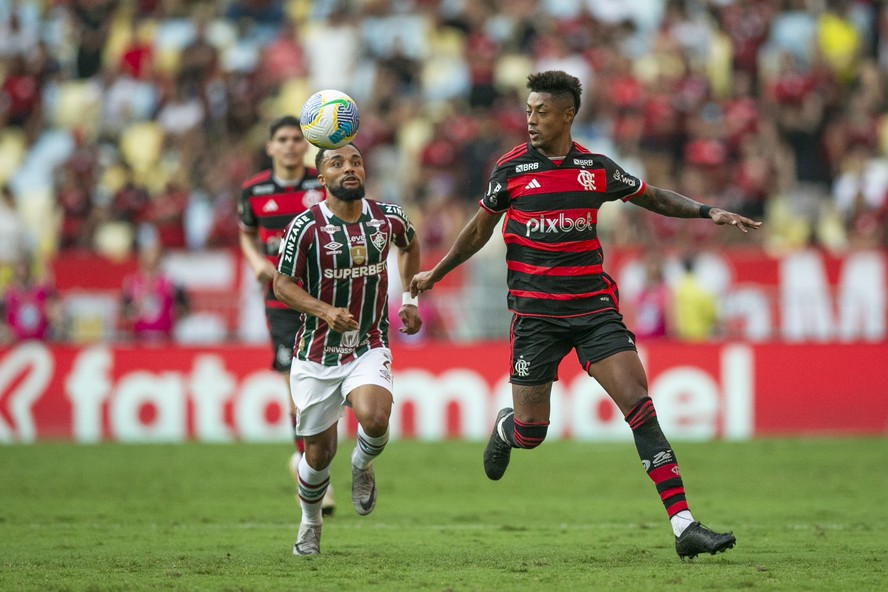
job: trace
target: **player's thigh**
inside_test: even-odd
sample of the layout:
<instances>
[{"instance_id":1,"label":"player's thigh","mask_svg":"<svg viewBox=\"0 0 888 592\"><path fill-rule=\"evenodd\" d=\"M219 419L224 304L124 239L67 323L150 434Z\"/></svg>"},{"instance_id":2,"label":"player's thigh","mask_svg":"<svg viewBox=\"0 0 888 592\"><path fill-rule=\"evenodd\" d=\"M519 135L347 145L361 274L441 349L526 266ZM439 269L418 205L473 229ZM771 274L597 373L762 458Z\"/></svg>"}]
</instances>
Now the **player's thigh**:
<instances>
[{"instance_id":1,"label":"player's thigh","mask_svg":"<svg viewBox=\"0 0 888 592\"><path fill-rule=\"evenodd\" d=\"M637 353L634 334L623 323L621 315L615 311L605 311L597 314L576 319L575 343L578 360L590 376L596 379L624 413L629 411L639 400L647 395L647 382L645 372Z\"/></svg>"},{"instance_id":2,"label":"player's thigh","mask_svg":"<svg viewBox=\"0 0 888 592\"><path fill-rule=\"evenodd\" d=\"M645 371L638 355L634 350L623 350L590 365L587 374L596 379L625 415L642 399L648 395L648 387Z\"/></svg>"},{"instance_id":3,"label":"player's thigh","mask_svg":"<svg viewBox=\"0 0 888 592\"><path fill-rule=\"evenodd\" d=\"M290 379L291 392L296 414L296 435L304 437L313 436L326 430L337 423L344 410L344 399L342 385L345 372L342 367L329 367L309 361L294 360L291 368Z\"/></svg>"},{"instance_id":4,"label":"player's thigh","mask_svg":"<svg viewBox=\"0 0 888 592\"><path fill-rule=\"evenodd\" d=\"M393 379L391 367L392 361L391 351L386 348L373 348L350 363L347 377L343 380L342 389L345 394L347 403L352 407L356 418L366 430L372 425L380 429L383 424L387 426L393 403Z\"/></svg>"},{"instance_id":5,"label":"player's thigh","mask_svg":"<svg viewBox=\"0 0 888 592\"><path fill-rule=\"evenodd\" d=\"M535 387L548 384L557 379L557 373L560 362L572 349L571 338L568 323L562 319L552 319L514 315L510 331L511 360L510 381L514 386L524 386Z\"/></svg>"}]
</instances>

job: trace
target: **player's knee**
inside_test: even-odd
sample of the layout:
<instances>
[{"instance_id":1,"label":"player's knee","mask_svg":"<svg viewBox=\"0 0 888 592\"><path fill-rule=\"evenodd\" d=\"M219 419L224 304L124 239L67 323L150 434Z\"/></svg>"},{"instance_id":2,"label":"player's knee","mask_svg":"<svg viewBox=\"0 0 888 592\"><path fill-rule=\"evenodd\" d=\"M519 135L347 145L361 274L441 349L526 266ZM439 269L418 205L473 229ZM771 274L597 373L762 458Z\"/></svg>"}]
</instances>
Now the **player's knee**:
<instances>
[{"instance_id":1,"label":"player's knee","mask_svg":"<svg viewBox=\"0 0 888 592\"><path fill-rule=\"evenodd\" d=\"M514 432L513 436L516 447L526 449L531 449L540 445L545 438L547 433L549 422L529 422L525 423L515 419L514 422Z\"/></svg>"},{"instance_id":2,"label":"player's knee","mask_svg":"<svg viewBox=\"0 0 888 592\"><path fill-rule=\"evenodd\" d=\"M378 412L370 413L361 418L360 424L363 429L364 433L373 438L380 437L387 433L389 425L389 414L380 411Z\"/></svg>"}]
</instances>

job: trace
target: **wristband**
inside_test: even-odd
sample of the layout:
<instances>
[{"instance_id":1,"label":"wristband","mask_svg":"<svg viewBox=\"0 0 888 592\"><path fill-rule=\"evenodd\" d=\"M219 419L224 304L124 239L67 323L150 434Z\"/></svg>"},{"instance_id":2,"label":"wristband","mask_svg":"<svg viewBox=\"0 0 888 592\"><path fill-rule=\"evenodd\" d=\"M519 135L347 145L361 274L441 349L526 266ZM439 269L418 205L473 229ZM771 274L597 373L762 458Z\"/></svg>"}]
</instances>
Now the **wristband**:
<instances>
[{"instance_id":1,"label":"wristband","mask_svg":"<svg viewBox=\"0 0 888 592\"><path fill-rule=\"evenodd\" d=\"M709 218L710 216L710 212L713 208L709 206L705 205L701 205L699 209L699 217L702 218Z\"/></svg>"},{"instance_id":2,"label":"wristband","mask_svg":"<svg viewBox=\"0 0 888 592\"><path fill-rule=\"evenodd\" d=\"M418 307L418 297L413 297L410 292L404 292L402 295L402 306L409 305L413 306Z\"/></svg>"}]
</instances>

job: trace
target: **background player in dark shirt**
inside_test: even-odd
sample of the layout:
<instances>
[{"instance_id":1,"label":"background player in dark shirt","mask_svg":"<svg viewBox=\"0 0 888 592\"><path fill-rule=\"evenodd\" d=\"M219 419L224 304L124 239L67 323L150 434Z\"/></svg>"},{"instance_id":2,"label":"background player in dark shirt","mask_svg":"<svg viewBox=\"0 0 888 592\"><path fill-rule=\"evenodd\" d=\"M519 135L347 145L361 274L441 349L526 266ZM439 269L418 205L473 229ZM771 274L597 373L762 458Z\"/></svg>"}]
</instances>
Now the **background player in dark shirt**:
<instances>
[{"instance_id":1,"label":"background player in dark shirt","mask_svg":"<svg viewBox=\"0 0 888 592\"><path fill-rule=\"evenodd\" d=\"M680 194L646 184L603 155L593 154L571 140L571 126L580 106L581 86L578 79L561 71L548 71L528 76L527 119L529 142L516 147L497 162L479 209L459 235L451 249L432 270L418 273L410 283L413 296L430 289L444 276L479 250L489 239L504 213L503 236L507 246L508 304L513 313L510 375L514 407L500 410L483 457L487 477L500 480L508 465L512 448L534 448L544 440L549 423L551 387L561 360L573 349L588 375L596 379L618 406L632 430L642 464L655 485L672 524L677 552L681 558L723 551L736 544L732 533L716 533L692 519L676 458L659 425L648 391L646 375L634 345L634 335L626 328L619 313L617 284L602 270L602 253L596 230L598 209L605 201L624 200L666 216L682 218L707 218L716 224L733 226L746 233L762 224L723 209L708 207Z\"/></svg>"},{"instance_id":2,"label":"background player in dark shirt","mask_svg":"<svg viewBox=\"0 0 888 592\"><path fill-rule=\"evenodd\" d=\"M289 308L275 298L271 282L275 275L281 238L286 227L294 217L322 200L324 195L315 170L304 165L308 144L303 136L298 118L284 115L272 122L266 152L272 163L271 168L254 175L243 184L238 209L240 224L239 243L243 254L265 293L265 311L273 348L273 368L282 374L289 392L289 375L296 333L301 325L301 313ZM297 488L298 486L297 466L304 449L303 441L295 435L295 409L290 392L290 408L297 450L291 456L287 466ZM328 488L324 503L324 514L332 514L334 507L332 488Z\"/></svg>"}]
</instances>

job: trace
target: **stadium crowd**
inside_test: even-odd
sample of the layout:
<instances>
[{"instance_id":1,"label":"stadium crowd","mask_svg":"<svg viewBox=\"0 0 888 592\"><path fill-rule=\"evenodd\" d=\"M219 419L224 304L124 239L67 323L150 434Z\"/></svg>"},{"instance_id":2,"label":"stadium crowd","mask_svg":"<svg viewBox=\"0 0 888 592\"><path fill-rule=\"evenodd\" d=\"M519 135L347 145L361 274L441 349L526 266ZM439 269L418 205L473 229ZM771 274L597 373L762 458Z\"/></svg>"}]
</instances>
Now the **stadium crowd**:
<instances>
[{"instance_id":1,"label":"stadium crowd","mask_svg":"<svg viewBox=\"0 0 888 592\"><path fill-rule=\"evenodd\" d=\"M318 88L337 88L350 94L361 107L361 132L356 142L366 155L370 195L403 205L420 229L425 253L446 249L476 205L494 158L526 139L524 108L526 76L535 71L562 68L584 83L584 102L574 127L577 141L594 151L606 152L644 180L766 222L758 239L765 248L778 250L814 244L835 250L888 245L888 7L875 0L520 0L502 3L491 0L0 0L0 180L4 196L0 209L0 286L10 280L13 261L25 255L44 262L61 250L83 249L117 257L132 253L140 242L155 241L167 250L237 248L237 203L241 181L267 164L263 149L269 121L284 112L297 115L303 100ZM607 207L601 211L600 236L613 246L685 250L724 246L738 235L716 232L713 225L687 225L631 207Z\"/></svg>"}]
</instances>

